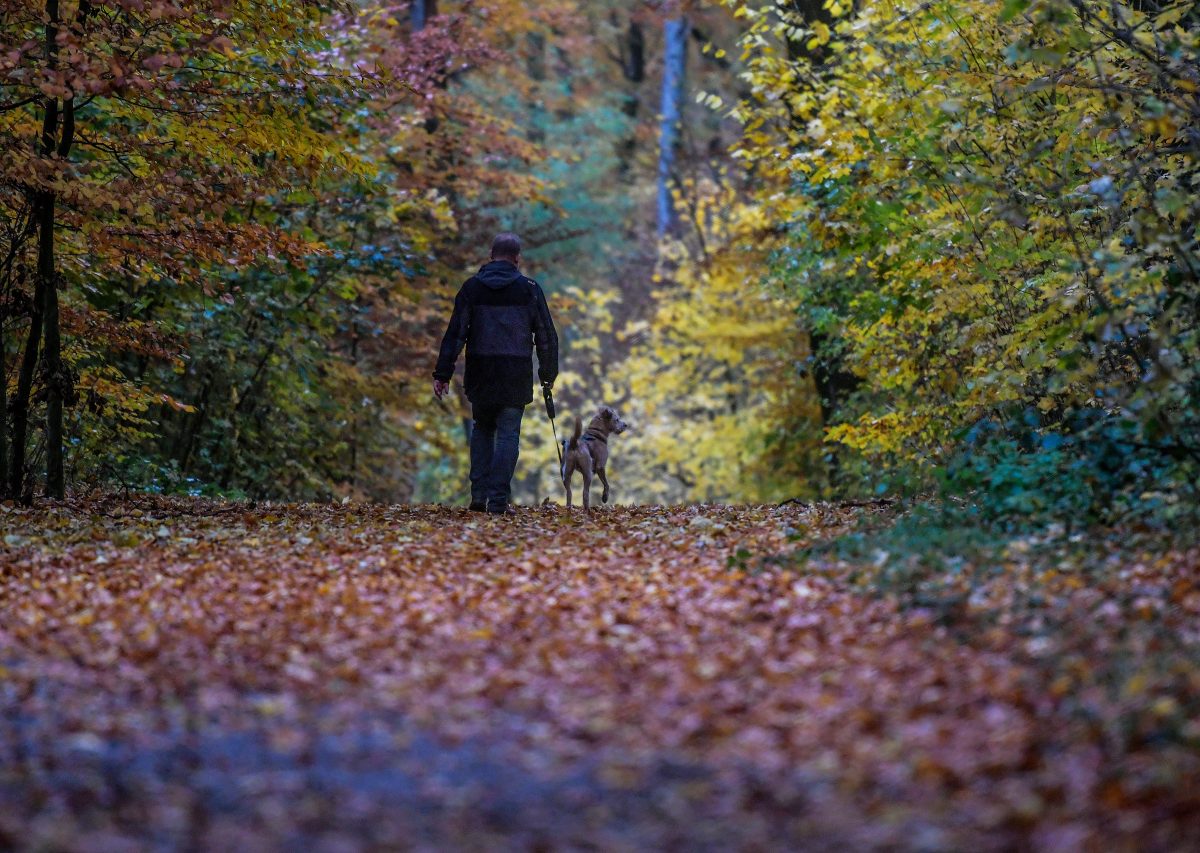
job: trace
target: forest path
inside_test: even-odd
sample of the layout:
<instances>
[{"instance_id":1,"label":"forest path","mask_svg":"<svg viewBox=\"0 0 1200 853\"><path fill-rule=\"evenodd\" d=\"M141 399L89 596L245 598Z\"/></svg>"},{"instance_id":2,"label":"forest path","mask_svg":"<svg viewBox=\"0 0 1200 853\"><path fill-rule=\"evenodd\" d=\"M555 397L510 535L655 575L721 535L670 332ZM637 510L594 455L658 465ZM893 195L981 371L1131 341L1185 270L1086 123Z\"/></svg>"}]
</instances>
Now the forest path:
<instances>
[{"instance_id":1,"label":"forest path","mask_svg":"<svg viewBox=\"0 0 1200 853\"><path fill-rule=\"evenodd\" d=\"M90 849L158 847L351 849L394 846L643 849L670 846L993 848L1023 842L1069 847L1102 829L1113 804L1096 744L1079 734L1022 645L970 642L935 624L929 612L856 587L846 566L806 572L785 557L803 543L844 530L857 510L790 507L613 508L584 515L546 506L501 519L440 507L255 507L175 500L5 512L0 594L0 847Z\"/></svg>"}]
</instances>

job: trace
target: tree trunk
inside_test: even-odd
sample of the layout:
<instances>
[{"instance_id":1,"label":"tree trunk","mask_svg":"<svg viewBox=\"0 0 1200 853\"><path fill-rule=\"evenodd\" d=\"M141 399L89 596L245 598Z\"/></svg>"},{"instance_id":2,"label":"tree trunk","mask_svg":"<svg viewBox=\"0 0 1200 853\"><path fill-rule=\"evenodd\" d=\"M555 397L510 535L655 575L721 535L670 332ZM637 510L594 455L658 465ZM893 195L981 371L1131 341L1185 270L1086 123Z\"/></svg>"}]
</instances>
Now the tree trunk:
<instances>
[{"instance_id":1,"label":"tree trunk","mask_svg":"<svg viewBox=\"0 0 1200 853\"><path fill-rule=\"evenodd\" d=\"M37 212L39 236L37 267L37 276L42 288L44 303L44 367L47 384L47 411L46 420L47 476L46 491L49 498L61 500L65 495L63 417L64 386L70 381L62 366L55 254L55 233L56 193L52 189L39 192ZM62 118L62 139L59 140L59 105L57 99L48 97L44 102L44 119L42 137L42 153L44 157L67 157L73 140L74 125L73 104L70 99L65 103ZM57 41L59 18L59 0L46 0L47 17L45 49L48 63L53 68L57 55Z\"/></svg>"},{"instance_id":2,"label":"tree trunk","mask_svg":"<svg viewBox=\"0 0 1200 853\"><path fill-rule=\"evenodd\" d=\"M411 10L411 21L414 32L423 30L428 23L428 19L438 14L437 7L437 0L413 0Z\"/></svg>"},{"instance_id":3,"label":"tree trunk","mask_svg":"<svg viewBox=\"0 0 1200 853\"><path fill-rule=\"evenodd\" d=\"M541 32L529 32L526 37L528 53L526 64L526 72L529 79L536 85L532 87L532 98L528 105L529 113L529 121L526 131L526 136L529 141L540 144L545 141L545 109L543 99L543 85L546 79L545 38Z\"/></svg>"},{"instance_id":4,"label":"tree trunk","mask_svg":"<svg viewBox=\"0 0 1200 853\"><path fill-rule=\"evenodd\" d=\"M414 33L424 30L428 24L429 19L437 14L437 0L412 0L411 17L412 28ZM440 126L440 119L432 113L424 120L424 128L428 134L434 134ZM446 85L443 80L442 86Z\"/></svg>"},{"instance_id":5,"label":"tree trunk","mask_svg":"<svg viewBox=\"0 0 1200 853\"><path fill-rule=\"evenodd\" d=\"M39 342L46 330L46 372L50 384L47 417L47 438L49 443L47 456L48 490L54 497L62 487L62 394L57 382L61 371L61 346L58 325L58 306L55 279L54 241L55 193L50 190L37 190L32 197L32 216L38 230L38 254L31 322L18 377L18 387L13 402L13 439L8 487L11 496L19 500L25 492L27 439L31 394L38 361ZM43 120L38 153L43 158L52 158L59 150L59 105L56 98L47 97L42 100ZM47 17L43 50L48 67L55 66L58 50L59 0L47 0L45 8ZM71 125L74 116L72 111L65 123ZM69 149L69 140L63 139L63 145ZM53 311L53 318L46 317L48 311Z\"/></svg>"},{"instance_id":6,"label":"tree trunk","mask_svg":"<svg viewBox=\"0 0 1200 853\"><path fill-rule=\"evenodd\" d=\"M620 55L623 77L630 84L621 109L630 120L629 134L618 145L619 173L624 181L629 181L637 145L637 126L641 103L640 88L645 79L645 39L643 27L638 21L631 20L624 38L620 42Z\"/></svg>"},{"instance_id":7,"label":"tree trunk","mask_svg":"<svg viewBox=\"0 0 1200 853\"><path fill-rule=\"evenodd\" d=\"M54 251L54 223L56 200L53 193L45 193L39 211L38 277L43 281L44 315L44 370L47 386L46 431L47 449L47 495L54 499L62 499L64 495L63 440L63 385L66 380L62 366Z\"/></svg>"},{"instance_id":8,"label":"tree trunk","mask_svg":"<svg viewBox=\"0 0 1200 853\"><path fill-rule=\"evenodd\" d=\"M8 455L7 440L8 436L7 371L6 350L4 335L4 316L0 313L0 494L5 491L9 482L8 469ZM0 300L4 293L0 292Z\"/></svg>"},{"instance_id":9,"label":"tree trunk","mask_svg":"<svg viewBox=\"0 0 1200 853\"><path fill-rule=\"evenodd\" d=\"M189 473L190 464L197 437L205 423L209 412L208 405L209 397L215 381L213 373L209 372L198 397L194 415L183 422L180 438L178 445L179 449L175 451L174 456L178 461L181 476L186 478Z\"/></svg>"},{"instance_id":10,"label":"tree trunk","mask_svg":"<svg viewBox=\"0 0 1200 853\"><path fill-rule=\"evenodd\" d=\"M437 14L437 0L413 0L412 9L412 24L414 32L418 32L426 27L429 18ZM436 116L431 116L424 122L424 128L429 135L434 133L440 128L440 123ZM470 437L474 422L469 418L463 417L462 422L468 448L470 443ZM442 188L453 205L457 197L457 191L451 186ZM445 88L445 81L441 86Z\"/></svg>"},{"instance_id":11,"label":"tree trunk","mask_svg":"<svg viewBox=\"0 0 1200 853\"><path fill-rule=\"evenodd\" d=\"M793 0L790 11L799 13L806 24L810 24L819 21L831 26L835 23L835 19L822 0ZM807 46L808 36L803 36L798 38L787 38L787 49L789 59L796 60L804 57L818 66L823 64L828 54L827 46L816 46L810 51Z\"/></svg>"},{"instance_id":12,"label":"tree trunk","mask_svg":"<svg viewBox=\"0 0 1200 853\"><path fill-rule=\"evenodd\" d=\"M830 425L839 407L858 389L860 382L858 377L844 368L841 357L838 353L830 351L830 339L825 334L812 332L809 337L812 356L814 385L818 396L823 425Z\"/></svg>"},{"instance_id":13,"label":"tree trunk","mask_svg":"<svg viewBox=\"0 0 1200 853\"><path fill-rule=\"evenodd\" d=\"M861 380L845 368L840 351L835 345L837 333L830 334L810 332L809 339L812 358L814 387L817 394L823 426L829 426L837 416L839 409L858 388ZM819 68L827 57L827 47L819 46L809 49L804 38L794 38L787 41L788 58L793 61L803 60ZM800 0L792 6L810 24L819 20L831 26L835 19L819 0ZM839 468L838 451L832 450L830 456L829 472L831 481L836 480Z\"/></svg>"},{"instance_id":14,"label":"tree trunk","mask_svg":"<svg viewBox=\"0 0 1200 853\"><path fill-rule=\"evenodd\" d=\"M13 217L11 231L13 236L9 243L6 257L0 270L0 303L4 310L0 310L0 498L9 494L10 472L9 414L11 410L8 397L7 346L4 337L4 324L8 318L8 311L15 309L15 287L26 278L23 264L17 265L17 259L22 254L23 245L32 233L32 220L25 217L32 215L31 199L27 195L18 213ZM17 366L18 372L20 358L18 353Z\"/></svg>"},{"instance_id":15,"label":"tree trunk","mask_svg":"<svg viewBox=\"0 0 1200 853\"><path fill-rule=\"evenodd\" d=\"M661 106L660 145L657 180L657 232L660 239L677 229L678 217L671 191L675 178L676 159L680 145L687 47L689 28L687 19L683 16L664 22L664 63Z\"/></svg>"},{"instance_id":16,"label":"tree trunk","mask_svg":"<svg viewBox=\"0 0 1200 853\"><path fill-rule=\"evenodd\" d=\"M43 324L43 311L45 302L42 278L36 277L35 289L31 312L29 328L18 374L17 388L12 403L12 441L9 470L8 495L14 499L20 499L26 474L26 460L29 414L33 383L38 363Z\"/></svg>"},{"instance_id":17,"label":"tree trunk","mask_svg":"<svg viewBox=\"0 0 1200 853\"><path fill-rule=\"evenodd\" d=\"M557 99L559 106L555 111L555 115L558 120L565 122L572 120L575 116L573 106L575 102L574 81L575 71L569 53L560 46L556 45L554 51L556 59L556 71L562 81L562 90L565 97ZM561 37L556 31L555 35Z\"/></svg>"},{"instance_id":18,"label":"tree trunk","mask_svg":"<svg viewBox=\"0 0 1200 853\"><path fill-rule=\"evenodd\" d=\"M357 488L358 482L361 396L356 393L350 407L351 411L349 449L350 454L349 473L349 483L352 489ZM359 375L359 350L361 337L359 319L362 308L361 296L356 298L352 306L350 362L354 370L354 379L357 380Z\"/></svg>"}]
</instances>

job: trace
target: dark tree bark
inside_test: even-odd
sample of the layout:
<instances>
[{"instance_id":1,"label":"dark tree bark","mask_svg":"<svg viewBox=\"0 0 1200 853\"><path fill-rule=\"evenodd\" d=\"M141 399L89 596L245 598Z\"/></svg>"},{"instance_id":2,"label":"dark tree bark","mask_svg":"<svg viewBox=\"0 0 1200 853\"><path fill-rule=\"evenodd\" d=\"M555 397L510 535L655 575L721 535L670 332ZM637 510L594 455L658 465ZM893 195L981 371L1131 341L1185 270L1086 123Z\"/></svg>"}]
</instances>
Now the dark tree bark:
<instances>
[{"instance_id":1,"label":"dark tree bark","mask_svg":"<svg viewBox=\"0 0 1200 853\"><path fill-rule=\"evenodd\" d=\"M625 34L619 45L619 55L625 79L636 86L642 83L645 79L645 37L643 25L636 20L631 19ZM631 115L636 114L637 107L630 111L629 99L624 110ZM635 91L631 99L634 104L640 104L640 99Z\"/></svg>"},{"instance_id":2,"label":"dark tree bark","mask_svg":"<svg viewBox=\"0 0 1200 853\"><path fill-rule=\"evenodd\" d=\"M411 10L411 18L412 26L414 31L419 31L425 28L430 18L438 14L437 5L437 0L413 0Z\"/></svg>"},{"instance_id":3,"label":"dark tree bark","mask_svg":"<svg viewBox=\"0 0 1200 853\"><path fill-rule=\"evenodd\" d=\"M412 0L411 13L411 24L414 33L424 30L427 26L430 18L437 15L437 0ZM424 122L425 130L431 134L437 130L440 124L439 119L434 115L430 115Z\"/></svg>"},{"instance_id":4,"label":"dark tree bark","mask_svg":"<svg viewBox=\"0 0 1200 853\"><path fill-rule=\"evenodd\" d=\"M530 117L526 132L526 137L530 142L541 143L545 138L544 124L545 118L545 107L542 97L542 85L546 79L545 38L543 34L538 32L529 32L526 37L528 54L526 64L526 74L535 84L533 96L528 106Z\"/></svg>"},{"instance_id":5,"label":"dark tree bark","mask_svg":"<svg viewBox=\"0 0 1200 853\"><path fill-rule=\"evenodd\" d=\"M793 0L793 10L799 12L805 22L809 24L819 21L832 26L835 20L831 12L824 8L823 0ZM812 50L808 50L805 43L806 39L787 39L787 46L789 59L795 60L803 57L817 65L821 65L825 61L828 51L826 46L818 46Z\"/></svg>"},{"instance_id":6,"label":"dark tree bark","mask_svg":"<svg viewBox=\"0 0 1200 853\"><path fill-rule=\"evenodd\" d=\"M556 45L553 50L556 60L555 69L562 81L563 90L565 97L558 100L559 107L555 110L555 117L562 121L569 121L574 118L576 114L573 108L575 101L574 83L575 69L569 53L560 46ZM562 34L555 31L554 36L561 38Z\"/></svg>"},{"instance_id":7,"label":"dark tree bark","mask_svg":"<svg viewBox=\"0 0 1200 853\"><path fill-rule=\"evenodd\" d=\"M12 430L12 442L9 469L8 496L16 500L21 499L26 473L26 456L28 436L29 413L33 383L39 358L43 324L43 311L45 302L42 279L38 276L35 280L35 290L30 315L30 322L19 370L16 390L11 404Z\"/></svg>"},{"instance_id":8,"label":"dark tree bark","mask_svg":"<svg viewBox=\"0 0 1200 853\"><path fill-rule=\"evenodd\" d=\"M21 250L25 225L19 221L22 217L16 216L11 230L7 256L0 270L0 497L7 494L9 484L8 403L8 378L7 347L5 337L5 327L14 304L13 299L14 266L16 258Z\"/></svg>"},{"instance_id":9,"label":"dark tree bark","mask_svg":"<svg viewBox=\"0 0 1200 853\"><path fill-rule=\"evenodd\" d=\"M712 52L707 54L702 54L702 58L726 71L732 68L732 64L728 58L716 52ZM710 44L712 40L706 32L698 27L694 26L691 29L691 35L698 45L702 48L706 45Z\"/></svg>"},{"instance_id":10,"label":"dark tree bark","mask_svg":"<svg viewBox=\"0 0 1200 853\"><path fill-rule=\"evenodd\" d=\"M5 492L9 481L8 470L8 409L7 384L8 380L4 328L5 316L0 312L0 492ZM0 291L0 300L5 296Z\"/></svg>"},{"instance_id":11,"label":"dark tree bark","mask_svg":"<svg viewBox=\"0 0 1200 853\"><path fill-rule=\"evenodd\" d=\"M660 138L657 184L657 233L660 238L677 230L679 219L671 192L675 177L677 157L681 142L681 130L689 24L686 17L681 16L664 22L664 64L662 88Z\"/></svg>"},{"instance_id":12,"label":"dark tree bark","mask_svg":"<svg viewBox=\"0 0 1200 853\"><path fill-rule=\"evenodd\" d=\"M819 403L823 422L826 426L831 422L837 410L859 386L859 377L844 369L840 355L830 348L830 336L816 332L809 333L810 347L812 351L814 384L819 398Z\"/></svg>"},{"instance_id":13,"label":"dark tree bark","mask_svg":"<svg viewBox=\"0 0 1200 853\"><path fill-rule=\"evenodd\" d=\"M63 499L65 489L63 455L63 415L64 383L70 381L65 377L61 357L61 346L54 252L54 220L56 208L56 199L54 193L45 193L39 208L39 231L38 276L42 281L43 299L44 346L43 363L47 392L46 426L47 454L47 476L46 491L48 496L55 499Z\"/></svg>"},{"instance_id":14,"label":"dark tree bark","mask_svg":"<svg viewBox=\"0 0 1200 853\"><path fill-rule=\"evenodd\" d=\"M350 456L349 471L349 483L352 488L356 488L358 483L358 476L360 445L360 402L357 398L351 405L349 452ZM361 297L356 297L355 301L351 308L351 335L350 362L357 372L361 334L359 319L362 308Z\"/></svg>"},{"instance_id":15,"label":"dark tree bark","mask_svg":"<svg viewBox=\"0 0 1200 853\"><path fill-rule=\"evenodd\" d=\"M61 497L63 489L61 355L54 247L55 192L38 189L32 196L32 216L38 232L38 242L34 300L29 331L18 376L18 387L13 402L13 437L8 485L10 496L20 499L29 491L23 488L26 477L26 456L31 395L38 362L40 340L45 332L45 373L48 378L47 433L47 490L51 497ZM39 154L46 159L60 153L59 129L60 110L57 98L46 96L41 102L43 117ZM58 0L47 0L43 50L47 65L54 66L58 51L57 37L60 20ZM73 132L73 111L69 110L63 122ZM61 144L63 156L69 151L70 141L64 137Z\"/></svg>"},{"instance_id":16,"label":"dark tree bark","mask_svg":"<svg viewBox=\"0 0 1200 853\"><path fill-rule=\"evenodd\" d=\"M640 22L631 20L624 35L619 41L619 57L623 75L629 86L623 100L622 109L631 122L629 133L618 145L619 174L626 182L630 177L637 146L637 124L642 102L640 88L646 77L645 44L644 30Z\"/></svg>"},{"instance_id":17,"label":"dark tree bark","mask_svg":"<svg viewBox=\"0 0 1200 853\"><path fill-rule=\"evenodd\" d=\"M47 385L46 447L47 451L47 495L54 499L63 499L65 492L63 416L64 399L70 392L70 379L62 365L55 246L56 192L44 189L38 193L37 216L39 232L37 274L43 297L44 349L44 368ZM43 104L44 118L42 137L42 153L44 157L66 158L70 154L74 133L74 109L72 100L68 98L61 110L61 139L59 138L60 108L57 98L47 97ZM57 39L60 20L58 0L47 0L46 7L48 18L45 31L45 48L48 64L55 65L58 50Z\"/></svg>"},{"instance_id":18,"label":"dark tree bark","mask_svg":"<svg viewBox=\"0 0 1200 853\"><path fill-rule=\"evenodd\" d=\"M413 0L412 13L412 22L414 33L425 28L429 18L437 14L437 0ZM463 416L462 421L466 444L469 448L473 427L473 419ZM436 116L430 116L423 125L427 133L434 134L438 129L440 124ZM443 189L453 204L457 197L457 191L451 186ZM443 81L442 87L446 86ZM531 40L535 37L531 35Z\"/></svg>"},{"instance_id":19,"label":"dark tree bark","mask_svg":"<svg viewBox=\"0 0 1200 853\"><path fill-rule=\"evenodd\" d=\"M185 477L190 473L190 465L197 438L205 424L209 414L209 398L215 381L214 370L207 373L197 400L196 409L194 416L183 421L178 440L176 444L177 448L173 454L179 461L180 474Z\"/></svg>"},{"instance_id":20,"label":"dark tree bark","mask_svg":"<svg viewBox=\"0 0 1200 853\"><path fill-rule=\"evenodd\" d=\"M859 387L860 379L845 368L840 349L836 344L837 332L831 334L809 331L809 341L812 358L814 389L817 395L823 425L828 426L834 421L840 408ZM789 39L787 43L788 57L794 61L802 59L819 67L827 58L827 48L821 45L810 51L801 39ZM833 15L824 8L822 0L798 0L792 5L808 23L822 21L829 25L833 23ZM832 485L836 480L840 466L837 449L830 452L829 476Z\"/></svg>"}]
</instances>

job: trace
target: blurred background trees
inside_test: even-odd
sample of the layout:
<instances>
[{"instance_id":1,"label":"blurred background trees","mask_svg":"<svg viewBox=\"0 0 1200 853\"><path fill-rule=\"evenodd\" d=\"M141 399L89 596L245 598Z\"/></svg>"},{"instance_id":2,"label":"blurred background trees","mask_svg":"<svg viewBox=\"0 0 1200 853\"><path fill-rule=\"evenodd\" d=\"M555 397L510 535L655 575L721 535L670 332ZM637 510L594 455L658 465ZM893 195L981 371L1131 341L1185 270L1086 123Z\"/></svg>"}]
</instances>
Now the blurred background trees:
<instances>
[{"instance_id":1,"label":"blurred background trees","mask_svg":"<svg viewBox=\"0 0 1200 853\"><path fill-rule=\"evenodd\" d=\"M2 478L8 497L100 485L299 499L456 500L462 497L464 403L434 404L427 388L433 353L453 292L482 260L494 231L515 229L527 240L527 271L545 285L565 343L559 407L569 417L614 402L635 425L614 460L618 501L757 500L975 491L998 513L1051 509L1098 517L1149 505L1172 513L1194 499L1197 443L1197 13L1191 3L746 1L310 3L0 2L0 306ZM548 427L531 411L519 477L524 501L557 496Z\"/></svg>"},{"instance_id":2,"label":"blurred background trees","mask_svg":"<svg viewBox=\"0 0 1200 853\"><path fill-rule=\"evenodd\" d=\"M731 13L743 23L741 77L750 90L730 105L715 93L699 97L743 125L735 152L743 189L735 194L717 182L689 189L700 212L681 271L663 291L633 393L658 431L681 438L687 449L658 461L714 495L770 499L801 491L813 496L914 494L940 487L984 497L979 511L1013 517L1049 510L1074 522L1137 513L1182 513L1195 506L1200 422L1197 156L1200 13L1192 2L1099 3L1080 0L826 3L729 2ZM678 424L681 399L709 414L701 429Z\"/></svg>"}]
</instances>

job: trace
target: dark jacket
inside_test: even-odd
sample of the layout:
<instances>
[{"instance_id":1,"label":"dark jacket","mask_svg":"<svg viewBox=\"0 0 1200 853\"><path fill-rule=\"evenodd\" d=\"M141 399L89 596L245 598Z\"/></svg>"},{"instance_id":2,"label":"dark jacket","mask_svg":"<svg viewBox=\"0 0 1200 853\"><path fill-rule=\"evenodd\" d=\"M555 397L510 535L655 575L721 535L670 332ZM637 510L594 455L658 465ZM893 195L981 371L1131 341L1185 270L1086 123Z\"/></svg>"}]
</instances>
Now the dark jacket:
<instances>
[{"instance_id":1,"label":"dark jacket","mask_svg":"<svg viewBox=\"0 0 1200 853\"><path fill-rule=\"evenodd\" d=\"M533 352L536 346L538 357L538 374L541 382L554 382L558 373L558 339L544 296L538 284L520 273L515 264L508 261L492 261L481 268L477 274L464 283L456 298L452 317L442 342L433 378L448 382L453 374L458 356L465 344L467 350L464 386L468 399L474 404L489 405L523 406L533 401Z\"/></svg>"}]
</instances>

